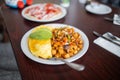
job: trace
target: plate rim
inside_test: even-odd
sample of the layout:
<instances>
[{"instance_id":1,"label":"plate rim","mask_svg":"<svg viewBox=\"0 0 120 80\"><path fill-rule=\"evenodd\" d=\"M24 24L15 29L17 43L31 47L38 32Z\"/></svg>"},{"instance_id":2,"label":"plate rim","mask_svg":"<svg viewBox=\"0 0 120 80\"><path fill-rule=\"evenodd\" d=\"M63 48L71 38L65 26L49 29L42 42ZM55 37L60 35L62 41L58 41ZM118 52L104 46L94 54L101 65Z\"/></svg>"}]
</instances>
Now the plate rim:
<instances>
[{"instance_id":1,"label":"plate rim","mask_svg":"<svg viewBox=\"0 0 120 80\"><path fill-rule=\"evenodd\" d=\"M52 2L52 4L59 7L60 9L61 7L62 12L61 16L55 19L49 20L38 20L32 19L28 17L24 14L25 10L33 6L36 6L42 4L48 4L46 3L35 3L37 4L33 4L24 8L21 13L22 17L25 19L30 20L28 21L41 22L51 22L64 18L67 14L67 10L63 7L57 4L53 4Z\"/></svg>"},{"instance_id":2,"label":"plate rim","mask_svg":"<svg viewBox=\"0 0 120 80\"><path fill-rule=\"evenodd\" d=\"M112 12L112 8L107 5L103 4L99 4L107 8L109 10L105 12L100 13L102 12L96 12L92 10L88 9L89 8L91 4L89 4L85 6L85 8L88 12L99 15L103 15L108 14Z\"/></svg>"},{"instance_id":3,"label":"plate rim","mask_svg":"<svg viewBox=\"0 0 120 80\"><path fill-rule=\"evenodd\" d=\"M35 56L29 51L27 39L29 35L32 31L34 28L38 27L40 26L37 26L33 28L26 32L23 36L21 40L21 41L20 45L23 52L28 58L34 61L42 64L53 65L60 65L65 63L59 60L53 61L55 60L48 60L40 58L39 58ZM77 60L83 56L83 54L84 56L87 51L89 47L89 42L88 38L85 33L81 30L73 26L65 24L55 23L51 23L49 24L43 24L46 25L52 26L51 25L53 26L56 25L62 26L60 25L64 26L68 26L74 28L75 30L76 31L82 35L82 39L87 41L86 42L85 44L84 42L84 47L86 48L84 48L77 54L70 58L66 59L65 60L69 62L72 62Z\"/></svg>"}]
</instances>

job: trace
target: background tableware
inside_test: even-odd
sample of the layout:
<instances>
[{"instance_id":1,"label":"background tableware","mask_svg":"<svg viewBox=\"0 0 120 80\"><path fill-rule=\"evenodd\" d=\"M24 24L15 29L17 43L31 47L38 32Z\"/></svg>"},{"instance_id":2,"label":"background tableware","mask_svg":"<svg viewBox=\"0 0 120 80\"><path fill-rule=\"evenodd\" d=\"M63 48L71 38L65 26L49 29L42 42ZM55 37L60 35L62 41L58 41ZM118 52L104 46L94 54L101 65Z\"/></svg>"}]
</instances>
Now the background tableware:
<instances>
[{"instance_id":1,"label":"background tableware","mask_svg":"<svg viewBox=\"0 0 120 80\"><path fill-rule=\"evenodd\" d=\"M39 6L41 4L34 4L32 5L27 7L22 10L22 14L23 18L24 18L31 21L38 22L50 22L58 20L66 16L67 12L66 9L59 5L55 4L52 4L55 6L60 8L61 10L61 14L59 16L59 14L52 17L48 19L37 19L26 15L25 12L27 9L32 8L36 6ZM47 4L45 3L44 3L42 4Z\"/></svg>"},{"instance_id":2,"label":"background tableware","mask_svg":"<svg viewBox=\"0 0 120 80\"><path fill-rule=\"evenodd\" d=\"M117 43L107 37L104 36L95 31L93 31L93 34L106 40L120 47L120 44Z\"/></svg>"},{"instance_id":3,"label":"background tableware","mask_svg":"<svg viewBox=\"0 0 120 80\"><path fill-rule=\"evenodd\" d=\"M99 46L105 49L106 50L117 56L120 57L120 46L119 46L120 44L115 41L112 41L112 42L108 40L107 40L109 37L108 37L107 33L109 33L109 32L107 32L105 33L93 41L93 42ZM116 45L116 43L119 44L119 45ZM105 38L102 37L101 36L104 36ZM106 40L105 38L107 38ZM120 39L120 38L119 39Z\"/></svg>"},{"instance_id":4,"label":"background tableware","mask_svg":"<svg viewBox=\"0 0 120 80\"><path fill-rule=\"evenodd\" d=\"M70 3L70 0L59 0L61 1L60 5L64 7L69 7Z\"/></svg>"},{"instance_id":5,"label":"background tableware","mask_svg":"<svg viewBox=\"0 0 120 80\"><path fill-rule=\"evenodd\" d=\"M102 4L94 5L95 4L90 5L92 4L89 4L85 6L85 9L89 12L94 14L101 15L108 14L112 12L112 10L109 6Z\"/></svg>"},{"instance_id":6,"label":"background tableware","mask_svg":"<svg viewBox=\"0 0 120 80\"><path fill-rule=\"evenodd\" d=\"M115 36L111 33L107 33L108 37L109 37L113 40L118 41L120 42L120 40Z\"/></svg>"}]
</instances>

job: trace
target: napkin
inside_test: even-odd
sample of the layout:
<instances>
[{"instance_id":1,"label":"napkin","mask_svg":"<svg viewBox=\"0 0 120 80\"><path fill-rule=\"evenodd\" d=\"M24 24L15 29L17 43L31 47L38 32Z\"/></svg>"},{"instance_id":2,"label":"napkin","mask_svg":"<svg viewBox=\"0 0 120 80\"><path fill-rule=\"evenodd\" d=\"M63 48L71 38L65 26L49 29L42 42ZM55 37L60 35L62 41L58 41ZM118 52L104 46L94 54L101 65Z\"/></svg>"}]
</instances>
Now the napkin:
<instances>
[{"instance_id":1,"label":"napkin","mask_svg":"<svg viewBox=\"0 0 120 80\"><path fill-rule=\"evenodd\" d=\"M114 14L113 20L113 24L120 25L120 15L116 14Z\"/></svg>"},{"instance_id":2,"label":"napkin","mask_svg":"<svg viewBox=\"0 0 120 80\"><path fill-rule=\"evenodd\" d=\"M120 57L120 46L117 45L107 40L102 38L103 37L99 37L93 41L94 43L108 51L117 56ZM107 34L108 33L110 33L108 32L104 34L103 35L103 36L109 39L110 39ZM114 40L114 42L118 43L119 45L120 43L120 42ZM116 37L116 38L120 40L120 38Z\"/></svg>"}]
</instances>

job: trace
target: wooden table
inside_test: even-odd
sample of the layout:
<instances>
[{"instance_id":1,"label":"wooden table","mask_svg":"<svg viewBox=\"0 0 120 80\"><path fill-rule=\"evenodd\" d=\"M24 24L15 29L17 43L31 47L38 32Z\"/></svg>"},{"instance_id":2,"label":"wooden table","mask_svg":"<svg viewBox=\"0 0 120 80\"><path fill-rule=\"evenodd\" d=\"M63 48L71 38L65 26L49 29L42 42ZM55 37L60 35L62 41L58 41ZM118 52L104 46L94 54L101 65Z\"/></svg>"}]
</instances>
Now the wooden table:
<instances>
[{"instance_id":1,"label":"wooden table","mask_svg":"<svg viewBox=\"0 0 120 80\"><path fill-rule=\"evenodd\" d=\"M26 57L22 51L20 45L21 39L26 32L32 28L41 24L47 24L45 23L38 23L26 20L21 16L21 10L16 9L12 9L4 5L2 7L2 11L5 24L5 27L7 30L14 53L19 69L21 76L23 80L120 80L120 58L114 55L102 48L93 43L93 39L94 41L97 37L93 35L93 31L96 31L102 34L103 34L106 32L110 32L119 37L120 37L120 26L115 25L108 21L104 20L104 17L107 16L113 16L114 13L118 13L120 12L119 9L115 8L111 8L113 9L112 13L105 15L96 15L86 12L84 8L84 5L79 3L78 0L71 0L71 4L69 8L67 8L67 14L64 18L57 21L51 23L62 23L71 25L76 27L80 29L86 34L88 38L90 43L89 48L85 55L81 58L75 61L77 63L84 64L86 67L84 71L79 72L74 70L70 68L66 65L60 65L58 66L46 65L35 62Z\"/></svg>"}]
</instances>

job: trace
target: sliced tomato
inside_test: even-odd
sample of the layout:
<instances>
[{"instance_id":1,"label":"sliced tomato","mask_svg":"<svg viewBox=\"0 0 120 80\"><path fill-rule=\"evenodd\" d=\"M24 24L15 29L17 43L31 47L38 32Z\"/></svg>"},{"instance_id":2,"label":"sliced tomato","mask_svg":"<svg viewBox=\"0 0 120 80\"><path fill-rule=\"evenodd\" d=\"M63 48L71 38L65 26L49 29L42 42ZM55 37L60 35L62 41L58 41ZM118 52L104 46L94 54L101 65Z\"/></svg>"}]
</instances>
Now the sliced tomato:
<instances>
[{"instance_id":1,"label":"sliced tomato","mask_svg":"<svg viewBox=\"0 0 120 80\"><path fill-rule=\"evenodd\" d=\"M17 4L18 8L23 8L24 6L24 5L23 1L18 1Z\"/></svg>"},{"instance_id":2,"label":"sliced tomato","mask_svg":"<svg viewBox=\"0 0 120 80\"><path fill-rule=\"evenodd\" d=\"M26 0L26 3L27 5L31 5L33 2L33 0Z\"/></svg>"}]
</instances>

